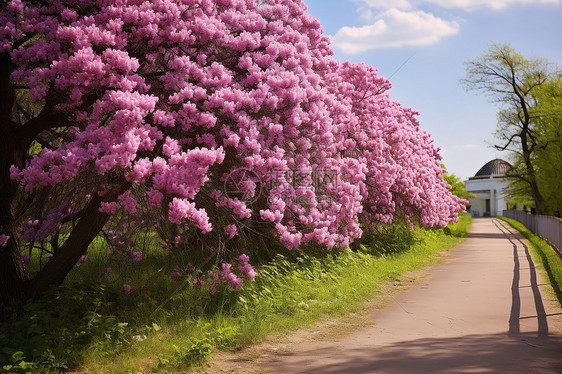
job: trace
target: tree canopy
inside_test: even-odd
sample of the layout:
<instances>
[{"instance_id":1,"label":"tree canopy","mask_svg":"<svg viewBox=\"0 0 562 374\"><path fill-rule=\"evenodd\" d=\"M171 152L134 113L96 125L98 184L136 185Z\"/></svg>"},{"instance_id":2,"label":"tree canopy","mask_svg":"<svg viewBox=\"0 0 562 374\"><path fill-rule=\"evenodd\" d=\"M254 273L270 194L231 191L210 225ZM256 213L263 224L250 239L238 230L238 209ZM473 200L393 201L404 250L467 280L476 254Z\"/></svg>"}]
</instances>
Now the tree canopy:
<instances>
[{"instance_id":1,"label":"tree canopy","mask_svg":"<svg viewBox=\"0 0 562 374\"><path fill-rule=\"evenodd\" d=\"M537 165L537 179L542 196L543 195L546 214L562 217L562 180L560 173L562 170L562 79L558 78L550 81L535 91L534 95L536 102L532 112L535 117L536 127L538 135L538 145L533 162Z\"/></svg>"},{"instance_id":2,"label":"tree canopy","mask_svg":"<svg viewBox=\"0 0 562 374\"><path fill-rule=\"evenodd\" d=\"M452 195L443 179L438 154L429 135L420 128L414 111L388 99L390 83L369 66L333 60L328 38L300 0L57 0L53 1L13 0L3 4L0 13L0 159L0 219L0 302L22 295L37 296L52 284L60 284L98 235L112 246L109 257L121 265L138 259L143 247L141 233L155 233L167 250L190 253L195 267L231 260L252 244L251 238L277 240L290 249L312 242L328 247L345 247L374 221L389 223L398 217L427 226L443 226L456 218L463 201ZM25 260L40 255L46 259L31 280L26 277ZM227 265L222 275L238 284Z\"/></svg>"},{"instance_id":3,"label":"tree canopy","mask_svg":"<svg viewBox=\"0 0 562 374\"><path fill-rule=\"evenodd\" d=\"M450 192L454 195L458 197L466 200L466 203L468 203L468 200L477 196L466 191L466 186L459 177L454 174L450 173L443 174L443 178L450 186ZM445 165L442 164L442 166L445 170Z\"/></svg>"}]
</instances>

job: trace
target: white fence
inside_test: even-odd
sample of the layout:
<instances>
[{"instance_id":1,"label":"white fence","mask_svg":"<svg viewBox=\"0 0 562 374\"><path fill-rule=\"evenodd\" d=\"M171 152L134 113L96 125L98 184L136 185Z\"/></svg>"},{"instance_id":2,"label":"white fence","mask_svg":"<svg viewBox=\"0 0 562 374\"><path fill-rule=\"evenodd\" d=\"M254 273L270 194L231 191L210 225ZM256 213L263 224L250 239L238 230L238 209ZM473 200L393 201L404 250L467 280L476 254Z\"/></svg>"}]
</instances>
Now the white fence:
<instances>
[{"instance_id":1,"label":"white fence","mask_svg":"<svg viewBox=\"0 0 562 374\"><path fill-rule=\"evenodd\" d=\"M503 216L514 219L522 223L527 229L545 239L554 247L561 256L562 254L562 219L557 217L538 215L532 215L521 211L513 210L503 210Z\"/></svg>"}]
</instances>

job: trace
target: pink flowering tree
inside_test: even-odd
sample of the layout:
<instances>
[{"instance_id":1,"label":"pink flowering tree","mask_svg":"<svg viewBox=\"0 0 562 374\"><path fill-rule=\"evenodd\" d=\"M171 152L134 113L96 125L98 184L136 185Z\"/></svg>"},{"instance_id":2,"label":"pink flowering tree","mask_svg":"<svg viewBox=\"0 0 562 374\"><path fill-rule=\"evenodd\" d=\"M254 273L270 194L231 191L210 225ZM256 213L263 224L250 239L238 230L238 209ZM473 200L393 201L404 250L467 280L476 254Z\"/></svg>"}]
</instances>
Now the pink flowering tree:
<instances>
[{"instance_id":1,"label":"pink flowering tree","mask_svg":"<svg viewBox=\"0 0 562 374\"><path fill-rule=\"evenodd\" d=\"M462 204L448 193L430 136L420 130L413 112L390 101L384 92L390 85L371 68L332 61L328 42L317 20L310 16L301 0L56 0L52 1L10 0L0 8L0 223L0 303L22 295L35 297L52 285L60 284L75 264L82 260L91 242L101 234L123 256L136 263L142 259L142 246L135 241L139 232L156 232L169 250L189 252L203 262L228 260L236 241L255 235L275 238L290 249L312 241L331 248L348 246L371 221L390 222L397 216L413 217L425 226L443 225L454 219ZM33 257L37 246L51 255L32 279L26 278L24 250ZM218 279L238 288L240 282L227 263ZM251 279L255 276L246 256L239 257L239 271Z\"/></svg>"},{"instance_id":2,"label":"pink flowering tree","mask_svg":"<svg viewBox=\"0 0 562 374\"><path fill-rule=\"evenodd\" d=\"M415 117L417 113L390 100L386 92L391 86L389 81L379 76L376 69L367 65L332 61L330 69L325 70L325 80L340 102L348 102L352 109L344 114L349 120L342 120L346 125L342 128L340 142L344 144L342 157L347 157L348 163L357 169L354 181L358 186L363 208L360 217L363 229L368 229L375 222L390 223L398 217L426 227L443 226L456 219L464 201L449 192L450 186L441 178L445 171L438 162L441 158L428 133L420 129L419 124Z\"/></svg>"}]
</instances>

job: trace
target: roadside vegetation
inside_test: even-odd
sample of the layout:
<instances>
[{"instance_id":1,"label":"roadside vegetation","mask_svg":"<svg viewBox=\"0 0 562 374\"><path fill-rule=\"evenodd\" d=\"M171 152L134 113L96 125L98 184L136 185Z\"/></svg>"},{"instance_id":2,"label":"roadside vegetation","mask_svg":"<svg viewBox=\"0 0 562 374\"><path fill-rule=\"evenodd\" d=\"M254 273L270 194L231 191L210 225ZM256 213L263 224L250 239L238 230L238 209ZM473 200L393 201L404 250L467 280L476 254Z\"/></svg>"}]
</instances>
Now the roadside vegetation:
<instances>
[{"instance_id":1,"label":"roadside vegetation","mask_svg":"<svg viewBox=\"0 0 562 374\"><path fill-rule=\"evenodd\" d=\"M500 219L506 222L521 233L531 244L531 253L536 263L544 270L553 289L560 306L562 306L562 260L555 250L545 240L529 231L525 226L516 220L504 217L500 217Z\"/></svg>"},{"instance_id":2,"label":"roadside vegetation","mask_svg":"<svg viewBox=\"0 0 562 374\"><path fill-rule=\"evenodd\" d=\"M377 294L386 282L397 280L402 274L440 261L439 252L453 247L465 237L471 220L464 215L459 222L442 229L417 228L412 232L407 225L395 225L374 231L358 249L327 252L321 249L309 248L305 251L285 251L276 255L274 261L257 266L257 275L254 282L246 283L239 293L226 286L213 295L207 283L195 288L192 279L173 280L167 271L159 271L167 266L166 257L154 250L142 262L142 273L152 274L147 287L134 285L135 292L123 293L122 282L110 277L100 283L88 269L101 266L95 263L85 264L75 269L62 288L49 290L45 297L24 306L22 311L14 309L0 329L1 360L4 372L57 372L61 370L96 373L115 372L185 372L209 359L212 351L219 349L237 349L249 344L258 342L269 336L308 326L323 318L343 315L361 309L367 301Z\"/></svg>"}]
</instances>

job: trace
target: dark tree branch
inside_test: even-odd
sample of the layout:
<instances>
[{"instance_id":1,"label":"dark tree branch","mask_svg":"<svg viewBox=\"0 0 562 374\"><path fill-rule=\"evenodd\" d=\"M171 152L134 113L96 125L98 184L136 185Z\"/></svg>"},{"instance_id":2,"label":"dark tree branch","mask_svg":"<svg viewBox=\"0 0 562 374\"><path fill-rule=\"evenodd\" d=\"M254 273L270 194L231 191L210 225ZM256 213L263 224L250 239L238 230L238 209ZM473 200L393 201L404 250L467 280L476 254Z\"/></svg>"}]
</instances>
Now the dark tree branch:
<instances>
[{"instance_id":1,"label":"dark tree branch","mask_svg":"<svg viewBox=\"0 0 562 374\"><path fill-rule=\"evenodd\" d=\"M513 134L508 140L507 144L506 144L503 146L494 145L494 146L497 150L504 151L506 150L513 141L515 138L520 136L520 134Z\"/></svg>"},{"instance_id":2,"label":"dark tree branch","mask_svg":"<svg viewBox=\"0 0 562 374\"><path fill-rule=\"evenodd\" d=\"M31 33L27 34L22 38L13 43L12 48L13 49L17 49L19 48L28 41L30 40L38 34L35 33Z\"/></svg>"}]
</instances>

